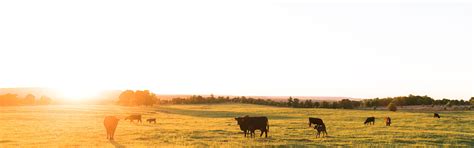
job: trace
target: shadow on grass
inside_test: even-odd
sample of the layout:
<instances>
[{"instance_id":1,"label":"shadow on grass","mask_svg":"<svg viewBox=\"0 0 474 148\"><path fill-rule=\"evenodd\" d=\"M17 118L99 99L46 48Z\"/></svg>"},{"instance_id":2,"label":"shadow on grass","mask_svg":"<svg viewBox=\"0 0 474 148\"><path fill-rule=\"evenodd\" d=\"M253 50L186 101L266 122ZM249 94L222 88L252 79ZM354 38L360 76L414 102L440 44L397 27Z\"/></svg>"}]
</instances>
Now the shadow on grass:
<instances>
[{"instance_id":1,"label":"shadow on grass","mask_svg":"<svg viewBox=\"0 0 474 148\"><path fill-rule=\"evenodd\" d=\"M233 118L247 115L252 116L266 116L270 119L287 119L296 118L291 116L286 116L267 114L262 114L254 112L255 113L249 112L240 112L222 111L218 111L198 110L191 110L172 108L160 108L156 111L158 112L171 114L175 114L191 116L199 117L214 118Z\"/></svg>"},{"instance_id":2,"label":"shadow on grass","mask_svg":"<svg viewBox=\"0 0 474 148\"><path fill-rule=\"evenodd\" d=\"M120 144L113 140L109 140L109 142L113 145L114 145L115 148L125 148L125 146Z\"/></svg>"},{"instance_id":3,"label":"shadow on grass","mask_svg":"<svg viewBox=\"0 0 474 148\"><path fill-rule=\"evenodd\" d=\"M14 141L8 140L0 140L0 143L7 143L12 142Z\"/></svg>"}]
</instances>

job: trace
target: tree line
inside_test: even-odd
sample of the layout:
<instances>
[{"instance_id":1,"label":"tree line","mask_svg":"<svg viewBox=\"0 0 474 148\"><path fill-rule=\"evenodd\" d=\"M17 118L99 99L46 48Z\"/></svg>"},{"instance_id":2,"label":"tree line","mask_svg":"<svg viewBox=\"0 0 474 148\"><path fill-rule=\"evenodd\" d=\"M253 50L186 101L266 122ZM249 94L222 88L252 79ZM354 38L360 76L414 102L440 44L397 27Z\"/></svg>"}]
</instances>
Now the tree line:
<instances>
[{"instance_id":1,"label":"tree line","mask_svg":"<svg viewBox=\"0 0 474 148\"><path fill-rule=\"evenodd\" d=\"M338 101L314 101L309 99L303 100L296 98L290 97L286 100L280 101L269 99L263 99L250 97L240 96L228 97L230 96L215 96L212 94L208 96L193 95L188 97L178 97L167 100L160 100L155 94L151 93L147 90L142 91L138 90L137 91L127 90L120 94L118 104L129 106L161 104L206 104L229 103L239 103L250 104L265 105L281 107L304 108L332 108L351 109L365 107L383 107L387 106L390 110L396 111L396 106L423 105L444 105L448 106L457 105L474 105L474 97L471 98L470 101L442 99L443 100L435 100L431 97L425 96L412 95L395 97L381 98L358 100L343 99Z\"/></svg>"},{"instance_id":2,"label":"tree line","mask_svg":"<svg viewBox=\"0 0 474 148\"><path fill-rule=\"evenodd\" d=\"M52 99L46 96L41 96L40 98L36 99L35 95L29 94L24 97L20 97L16 94L13 94L9 93L7 94L0 95L0 106L9 106L28 105L46 105L51 104L52 100Z\"/></svg>"},{"instance_id":3,"label":"tree line","mask_svg":"<svg viewBox=\"0 0 474 148\"><path fill-rule=\"evenodd\" d=\"M474 105L474 97L471 97L470 101L458 100L452 99L448 99L444 98L440 100L436 100L430 97L425 95L426 96L413 95L411 94L407 96L392 97L382 98L367 99L363 100L363 103L365 107L370 107L387 106L391 103L393 103L398 106L422 105L442 105L451 106L456 105L454 106L461 105Z\"/></svg>"}]
</instances>

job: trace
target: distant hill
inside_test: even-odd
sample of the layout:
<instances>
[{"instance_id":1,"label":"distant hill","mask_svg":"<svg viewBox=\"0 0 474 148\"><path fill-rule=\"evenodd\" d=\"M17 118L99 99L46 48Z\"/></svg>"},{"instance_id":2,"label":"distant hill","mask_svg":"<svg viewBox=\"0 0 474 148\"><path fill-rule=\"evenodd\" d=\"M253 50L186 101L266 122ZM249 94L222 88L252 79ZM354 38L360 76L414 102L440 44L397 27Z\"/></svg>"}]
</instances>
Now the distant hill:
<instances>
[{"instance_id":1,"label":"distant hill","mask_svg":"<svg viewBox=\"0 0 474 148\"><path fill-rule=\"evenodd\" d=\"M293 98L297 98L301 100L305 100L322 101L336 101L344 99L357 100L363 100L358 98L344 97L339 97L319 96L291 96ZM287 101L290 96L246 96L244 97L249 97L259 99L269 99L277 101ZM161 99L168 100L170 99L179 97L184 98L192 96L193 95L181 94L157 94L157 96ZM223 96L236 97L235 95L213 95L216 96ZM211 95L209 95L202 95L200 96L207 97Z\"/></svg>"},{"instance_id":2,"label":"distant hill","mask_svg":"<svg viewBox=\"0 0 474 148\"><path fill-rule=\"evenodd\" d=\"M57 92L56 94L53 89L45 88L40 88L33 87L29 88L0 88L0 94L6 94L10 93L12 94L16 94L21 97L21 96L25 96L28 94L32 94L37 97L44 96L52 97L52 98L57 96Z\"/></svg>"},{"instance_id":3,"label":"distant hill","mask_svg":"<svg viewBox=\"0 0 474 148\"><path fill-rule=\"evenodd\" d=\"M53 89L49 88L29 87L24 88L0 88L0 94L5 94L9 93L16 94L20 97L26 96L28 94L32 94L37 97L43 96L47 96L51 98L57 102L65 102L60 98L60 95ZM116 102L119 96L122 91L120 90L106 90L101 92L100 97L92 99L88 99L88 102L94 104L110 104ZM318 96L292 96L290 97L297 98L301 100L326 101L336 101L344 99L357 100L361 100L361 99L346 97L340 97ZM191 96L194 94L157 94L158 98L164 100L170 100L173 98L179 98L177 97L186 98ZM250 97L258 99L269 99L277 101L285 101L291 96L246 96L244 97ZM223 96L236 97L236 95L221 95L215 94L215 96ZM202 95L200 96L206 97L211 95Z\"/></svg>"}]
</instances>

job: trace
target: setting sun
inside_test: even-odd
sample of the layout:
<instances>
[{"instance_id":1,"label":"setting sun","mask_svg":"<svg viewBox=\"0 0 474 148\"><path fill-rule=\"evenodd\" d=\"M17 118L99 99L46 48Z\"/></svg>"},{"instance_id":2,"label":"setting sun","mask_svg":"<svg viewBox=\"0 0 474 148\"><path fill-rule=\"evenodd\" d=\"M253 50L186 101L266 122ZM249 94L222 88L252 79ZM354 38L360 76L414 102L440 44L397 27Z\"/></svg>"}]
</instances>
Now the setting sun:
<instances>
[{"instance_id":1,"label":"setting sun","mask_svg":"<svg viewBox=\"0 0 474 148\"><path fill-rule=\"evenodd\" d=\"M66 88L59 88L55 89L57 92L58 93L58 97L67 101L81 101L93 99L99 97L100 90L90 89L80 88L68 87Z\"/></svg>"},{"instance_id":2,"label":"setting sun","mask_svg":"<svg viewBox=\"0 0 474 148\"><path fill-rule=\"evenodd\" d=\"M93 0L66 1L56 0L0 0L0 147L262 147L474 147L474 95L473 0L245 0L241 1L219 0L174 0L170 1L144 0L137 1Z\"/></svg>"}]
</instances>

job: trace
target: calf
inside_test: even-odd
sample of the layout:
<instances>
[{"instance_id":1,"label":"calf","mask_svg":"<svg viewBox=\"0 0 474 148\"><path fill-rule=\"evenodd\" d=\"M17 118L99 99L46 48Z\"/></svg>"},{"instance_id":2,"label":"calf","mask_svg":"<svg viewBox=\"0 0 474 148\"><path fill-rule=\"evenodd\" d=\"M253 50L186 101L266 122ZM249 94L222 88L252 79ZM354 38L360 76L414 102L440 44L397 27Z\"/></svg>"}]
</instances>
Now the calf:
<instances>
[{"instance_id":1,"label":"calf","mask_svg":"<svg viewBox=\"0 0 474 148\"><path fill-rule=\"evenodd\" d=\"M386 126L390 126L391 122L391 118L390 117L386 117L385 120Z\"/></svg>"},{"instance_id":2,"label":"calf","mask_svg":"<svg viewBox=\"0 0 474 148\"><path fill-rule=\"evenodd\" d=\"M375 117L368 117L364 123L366 126L368 124L369 126L371 122L373 126L375 123Z\"/></svg>"},{"instance_id":3,"label":"calf","mask_svg":"<svg viewBox=\"0 0 474 148\"><path fill-rule=\"evenodd\" d=\"M319 124L321 125L317 125L314 127L317 131L317 133L316 137L320 137L320 134L323 133L323 137L326 137L328 135L326 129L325 125L323 124Z\"/></svg>"},{"instance_id":4,"label":"calf","mask_svg":"<svg viewBox=\"0 0 474 148\"><path fill-rule=\"evenodd\" d=\"M152 122L156 124L156 118L152 118L145 120L149 123L153 123Z\"/></svg>"},{"instance_id":5,"label":"calf","mask_svg":"<svg viewBox=\"0 0 474 148\"><path fill-rule=\"evenodd\" d=\"M242 131L244 131L244 136L246 136L247 132L249 132L251 137L255 137L255 130L260 130L261 132L260 136L261 138L264 132L266 138L269 130L268 118L266 117L252 117L246 116L244 117L239 117L234 119L237 120L237 121Z\"/></svg>"},{"instance_id":6,"label":"calf","mask_svg":"<svg viewBox=\"0 0 474 148\"><path fill-rule=\"evenodd\" d=\"M309 126L310 128L312 124L319 125L324 125L323 120L319 118L315 118L309 117Z\"/></svg>"},{"instance_id":7,"label":"calf","mask_svg":"<svg viewBox=\"0 0 474 148\"><path fill-rule=\"evenodd\" d=\"M138 120L136 121L140 123L142 122L141 117L141 115L129 115L131 116L127 116L124 120L130 120L128 121L133 122L134 120Z\"/></svg>"},{"instance_id":8,"label":"calf","mask_svg":"<svg viewBox=\"0 0 474 148\"><path fill-rule=\"evenodd\" d=\"M434 118L440 118L440 115L438 113L434 113Z\"/></svg>"},{"instance_id":9,"label":"calf","mask_svg":"<svg viewBox=\"0 0 474 148\"><path fill-rule=\"evenodd\" d=\"M107 135L107 139L112 140L114 140L114 135L116 128L118 124L119 119L114 116L106 116L104 120L104 125L106 129Z\"/></svg>"}]
</instances>

